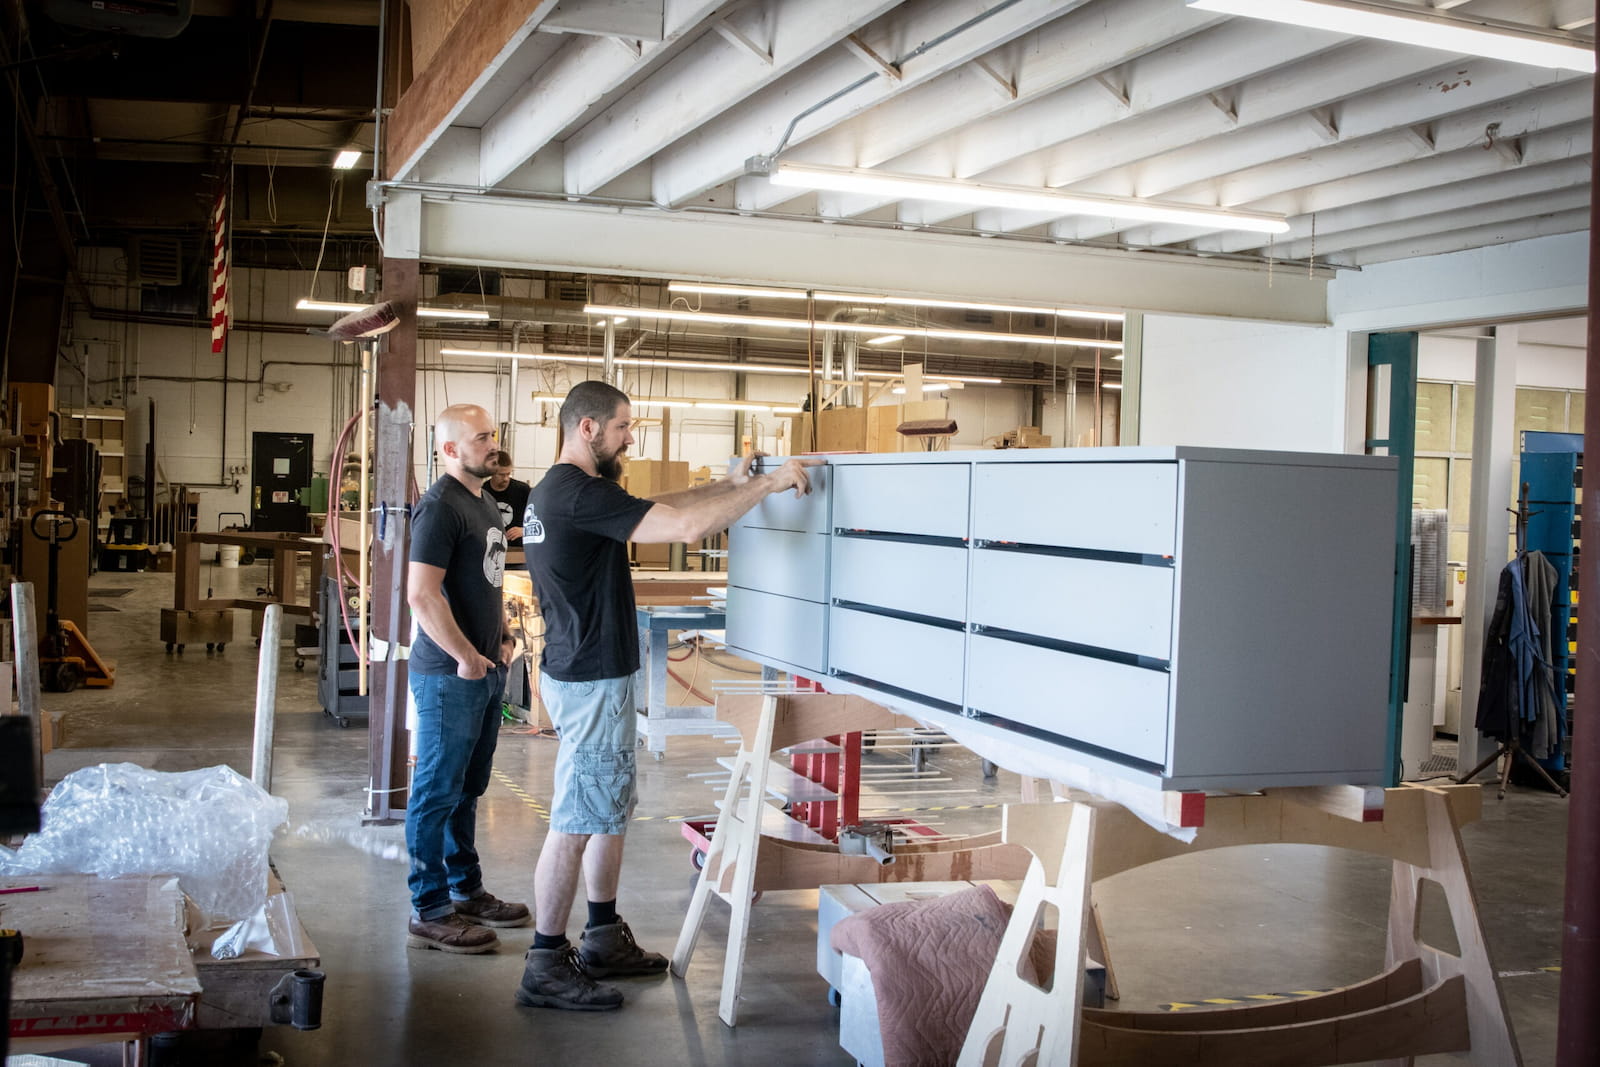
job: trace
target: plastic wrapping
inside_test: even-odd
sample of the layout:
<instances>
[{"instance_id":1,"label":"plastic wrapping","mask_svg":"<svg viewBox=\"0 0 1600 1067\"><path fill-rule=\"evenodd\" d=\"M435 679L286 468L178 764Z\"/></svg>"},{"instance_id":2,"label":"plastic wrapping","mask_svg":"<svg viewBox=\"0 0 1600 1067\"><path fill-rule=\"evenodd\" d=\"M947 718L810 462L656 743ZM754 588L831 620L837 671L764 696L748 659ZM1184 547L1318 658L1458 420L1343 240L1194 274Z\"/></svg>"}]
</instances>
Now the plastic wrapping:
<instances>
[{"instance_id":1,"label":"plastic wrapping","mask_svg":"<svg viewBox=\"0 0 1600 1067\"><path fill-rule=\"evenodd\" d=\"M307 951L295 911L292 894L286 891L269 896L265 904L250 917L236 923L216 939L211 949L211 957L221 960L234 958L250 950L285 958L298 958L306 955Z\"/></svg>"},{"instance_id":2,"label":"plastic wrapping","mask_svg":"<svg viewBox=\"0 0 1600 1067\"><path fill-rule=\"evenodd\" d=\"M287 801L270 795L225 765L178 773L155 772L130 763L96 765L69 774L53 789L42 808L43 830L28 837L17 851L0 848L0 874L84 873L110 877L131 874L173 874L211 927L250 918L266 904L268 883L268 848L275 832L287 822Z\"/></svg>"}]
</instances>

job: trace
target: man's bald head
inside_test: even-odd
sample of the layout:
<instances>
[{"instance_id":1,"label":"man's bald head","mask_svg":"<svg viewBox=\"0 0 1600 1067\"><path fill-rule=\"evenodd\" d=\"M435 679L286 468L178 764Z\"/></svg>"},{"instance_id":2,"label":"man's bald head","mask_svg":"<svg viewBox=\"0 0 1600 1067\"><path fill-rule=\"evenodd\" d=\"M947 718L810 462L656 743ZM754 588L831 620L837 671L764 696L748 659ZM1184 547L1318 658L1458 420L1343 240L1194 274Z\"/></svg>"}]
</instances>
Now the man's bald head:
<instances>
[{"instance_id":1,"label":"man's bald head","mask_svg":"<svg viewBox=\"0 0 1600 1067\"><path fill-rule=\"evenodd\" d=\"M487 410L476 404L457 404L446 408L438 416L435 425L435 447L442 450L446 442L459 443L473 435L482 421L491 421Z\"/></svg>"},{"instance_id":2,"label":"man's bald head","mask_svg":"<svg viewBox=\"0 0 1600 1067\"><path fill-rule=\"evenodd\" d=\"M451 405L439 414L435 424L435 447L443 457L446 471L461 480L476 492L481 483L493 474L494 466L491 457L497 450L494 424L488 412L480 406L471 404ZM476 480L469 484L468 478Z\"/></svg>"}]
</instances>

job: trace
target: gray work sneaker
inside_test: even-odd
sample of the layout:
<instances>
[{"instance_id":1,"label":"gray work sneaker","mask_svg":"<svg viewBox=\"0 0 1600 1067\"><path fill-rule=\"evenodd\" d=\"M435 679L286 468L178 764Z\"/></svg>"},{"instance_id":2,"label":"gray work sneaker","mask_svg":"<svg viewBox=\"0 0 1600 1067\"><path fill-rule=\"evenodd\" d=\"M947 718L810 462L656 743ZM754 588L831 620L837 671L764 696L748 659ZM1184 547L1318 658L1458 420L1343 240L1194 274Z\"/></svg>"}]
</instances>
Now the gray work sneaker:
<instances>
[{"instance_id":1,"label":"gray work sneaker","mask_svg":"<svg viewBox=\"0 0 1600 1067\"><path fill-rule=\"evenodd\" d=\"M621 1007L624 995L614 987L597 983L590 976L576 950L569 943L558 949L529 949L526 954L525 970L515 995L516 1003L531 1007L543 1007L581 1011L604 1011Z\"/></svg>"},{"instance_id":2,"label":"gray work sneaker","mask_svg":"<svg viewBox=\"0 0 1600 1067\"><path fill-rule=\"evenodd\" d=\"M530 919L530 913L526 904L502 901L491 894L485 892L473 899L452 901L456 914L469 923L490 927L506 928L526 925Z\"/></svg>"},{"instance_id":3,"label":"gray work sneaker","mask_svg":"<svg viewBox=\"0 0 1600 1067\"><path fill-rule=\"evenodd\" d=\"M460 915L450 914L435 920L421 920L414 917L408 921L407 947L421 949L432 949L461 954L474 954L492 951L499 940L492 930L469 924Z\"/></svg>"},{"instance_id":4,"label":"gray work sneaker","mask_svg":"<svg viewBox=\"0 0 1600 1067\"><path fill-rule=\"evenodd\" d=\"M597 977L603 977L659 974L667 970L668 960L660 954L646 951L638 946L627 923L619 919L615 923L589 928L583 932L579 951L584 964L589 973Z\"/></svg>"}]
</instances>

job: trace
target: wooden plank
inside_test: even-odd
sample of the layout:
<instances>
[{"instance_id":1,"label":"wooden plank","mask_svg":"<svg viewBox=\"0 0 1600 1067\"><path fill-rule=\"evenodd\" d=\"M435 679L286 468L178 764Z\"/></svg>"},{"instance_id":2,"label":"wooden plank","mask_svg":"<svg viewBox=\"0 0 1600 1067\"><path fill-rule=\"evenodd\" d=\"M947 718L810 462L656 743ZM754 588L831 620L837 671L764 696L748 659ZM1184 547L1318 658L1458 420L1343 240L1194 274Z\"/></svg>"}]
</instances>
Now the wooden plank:
<instances>
[{"instance_id":1,"label":"wooden plank","mask_svg":"<svg viewBox=\"0 0 1600 1067\"><path fill-rule=\"evenodd\" d=\"M1331 785L1277 788L1271 791L1293 801L1339 817L1361 822L1382 821L1386 789L1374 786Z\"/></svg>"},{"instance_id":2,"label":"wooden plank","mask_svg":"<svg viewBox=\"0 0 1600 1067\"><path fill-rule=\"evenodd\" d=\"M380 179L396 176L395 167L405 164L434 137L480 79L509 48L521 40L555 5L557 0L479 0L464 9L440 45L404 91L385 126L385 159L389 164L388 173L373 176Z\"/></svg>"},{"instance_id":3,"label":"wooden plank","mask_svg":"<svg viewBox=\"0 0 1600 1067\"><path fill-rule=\"evenodd\" d=\"M779 696L771 750L787 748L798 743L858 730L899 728L911 725L911 720L863 698L849 695L796 693ZM717 702L717 718L734 726L744 738L753 738L760 711L762 695L720 695Z\"/></svg>"},{"instance_id":4,"label":"wooden plank","mask_svg":"<svg viewBox=\"0 0 1600 1067\"><path fill-rule=\"evenodd\" d=\"M1465 986L1459 975L1412 997L1373 1010L1300 1024L1197 1032L1124 1029L1085 1019L1077 1063L1082 1067L1138 1064L1142 1067L1236 1067L1240 1064L1293 1064L1299 1067L1353 1063L1417 1055L1462 1051L1469 1048Z\"/></svg>"}]
</instances>

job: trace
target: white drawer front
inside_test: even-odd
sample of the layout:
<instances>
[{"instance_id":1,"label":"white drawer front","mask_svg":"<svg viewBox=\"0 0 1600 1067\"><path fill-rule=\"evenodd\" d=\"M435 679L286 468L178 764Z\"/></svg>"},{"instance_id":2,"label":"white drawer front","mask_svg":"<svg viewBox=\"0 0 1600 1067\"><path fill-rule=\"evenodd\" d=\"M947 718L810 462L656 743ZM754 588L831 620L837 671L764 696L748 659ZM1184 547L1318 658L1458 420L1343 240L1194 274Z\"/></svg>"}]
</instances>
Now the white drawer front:
<instances>
[{"instance_id":1,"label":"white drawer front","mask_svg":"<svg viewBox=\"0 0 1600 1067\"><path fill-rule=\"evenodd\" d=\"M1163 766L1167 759L1167 704L1169 676L1163 672L1094 659L973 634L967 704L976 710Z\"/></svg>"},{"instance_id":2,"label":"white drawer front","mask_svg":"<svg viewBox=\"0 0 1600 1067\"><path fill-rule=\"evenodd\" d=\"M833 537L831 598L957 621L964 620L966 585L967 549L955 547L837 536Z\"/></svg>"},{"instance_id":3,"label":"white drawer front","mask_svg":"<svg viewBox=\"0 0 1600 1067\"><path fill-rule=\"evenodd\" d=\"M836 607L830 610L829 668L959 706L962 698L964 632L952 630Z\"/></svg>"},{"instance_id":4,"label":"white drawer front","mask_svg":"<svg viewBox=\"0 0 1600 1067\"><path fill-rule=\"evenodd\" d=\"M810 489L807 495L797 498L793 490L767 496L735 523L736 528L749 527L817 533L826 533L830 528L829 512L831 468L825 465L807 468ZM781 460L764 459L758 462L760 469L769 472L781 465Z\"/></svg>"},{"instance_id":5,"label":"white drawer front","mask_svg":"<svg viewBox=\"0 0 1600 1067\"><path fill-rule=\"evenodd\" d=\"M749 527L732 530L729 539L728 580L733 586L818 602L827 598L827 551L829 539L821 534Z\"/></svg>"},{"instance_id":6,"label":"white drawer front","mask_svg":"<svg viewBox=\"0 0 1600 1067\"><path fill-rule=\"evenodd\" d=\"M969 500L969 467L965 464L886 464L878 465L842 465L835 469L833 524L834 528L961 538L966 538Z\"/></svg>"},{"instance_id":7,"label":"white drawer front","mask_svg":"<svg viewBox=\"0 0 1600 1067\"><path fill-rule=\"evenodd\" d=\"M1174 570L1170 568L978 548L973 554L973 578L968 620L976 624L1165 660L1170 659Z\"/></svg>"},{"instance_id":8,"label":"white drawer front","mask_svg":"<svg viewBox=\"0 0 1600 1067\"><path fill-rule=\"evenodd\" d=\"M791 665L811 676L820 677L826 674L826 609L824 605L731 586L728 591L726 633L729 647L757 659Z\"/></svg>"},{"instance_id":9,"label":"white drawer front","mask_svg":"<svg viewBox=\"0 0 1600 1067\"><path fill-rule=\"evenodd\" d=\"M973 538L1085 549L1172 556L1176 542L1177 470L1176 463L1074 463L1001 463L977 466L973 489Z\"/></svg>"}]
</instances>

